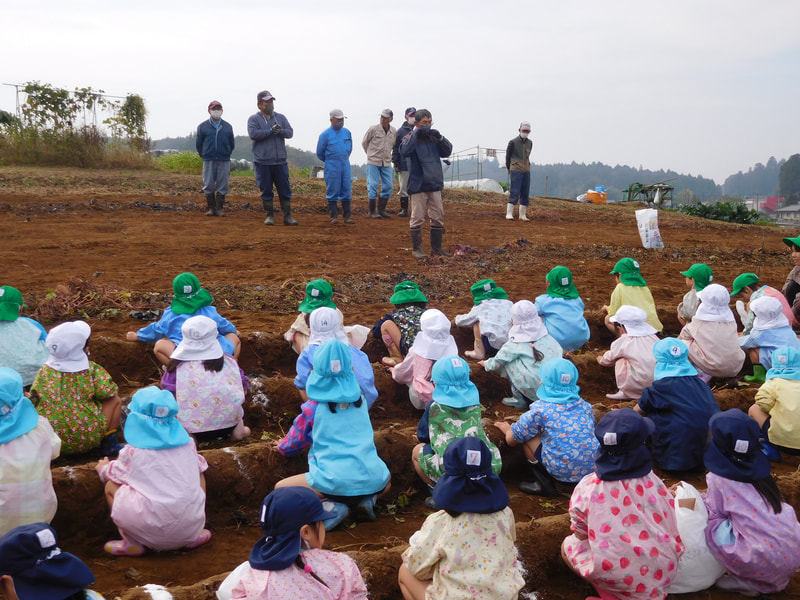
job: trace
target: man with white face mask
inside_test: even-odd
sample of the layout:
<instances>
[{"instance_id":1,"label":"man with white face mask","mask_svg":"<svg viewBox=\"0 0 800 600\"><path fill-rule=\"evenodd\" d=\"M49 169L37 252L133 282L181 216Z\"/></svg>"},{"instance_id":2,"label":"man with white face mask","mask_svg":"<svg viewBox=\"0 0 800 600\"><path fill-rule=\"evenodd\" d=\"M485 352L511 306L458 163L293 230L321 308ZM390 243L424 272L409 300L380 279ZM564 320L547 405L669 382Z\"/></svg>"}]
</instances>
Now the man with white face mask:
<instances>
[{"instance_id":1,"label":"man with white face mask","mask_svg":"<svg viewBox=\"0 0 800 600\"><path fill-rule=\"evenodd\" d=\"M199 125L196 134L196 150L203 160L203 192L206 196L208 209L205 216L224 216L223 208L224 200L229 188L230 170L230 158L235 146L234 135L232 127L228 122L222 120L223 108L219 101L214 100L208 106L208 111L210 118Z\"/></svg>"},{"instance_id":2,"label":"man with white face mask","mask_svg":"<svg viewBox=\"0 0 800 600\"><path fill-rule=\"evenodd\" d=\"M409 194L407 190L408 178L409 174L408 167L408 159L400 154L399 148L405 136L412 132L414 127L416 110L415 107L410 107L405 110L405 121L397 131L396 138L392 153L392 162L398 173L399 181L399 190L401 209L397 216L408 217Z\"/></svg>"},{"instance_id":3,"label":"man with white face mask","mask_svg":"<svg viewBox=\"0 0 800 600\"><path fill-rule=\"evenodd\" d=\"M507 208L506 219L513 220L514 206L519 202L519 217L521 221L528 221L527 210L529 204L530 184L530 155L532 151L532 141L528 138L531 131L530 122L524 121L520 124L518 136L509 141L506 151L506 166L510 175L510 192Z\"/></svg>"}]
</instances>

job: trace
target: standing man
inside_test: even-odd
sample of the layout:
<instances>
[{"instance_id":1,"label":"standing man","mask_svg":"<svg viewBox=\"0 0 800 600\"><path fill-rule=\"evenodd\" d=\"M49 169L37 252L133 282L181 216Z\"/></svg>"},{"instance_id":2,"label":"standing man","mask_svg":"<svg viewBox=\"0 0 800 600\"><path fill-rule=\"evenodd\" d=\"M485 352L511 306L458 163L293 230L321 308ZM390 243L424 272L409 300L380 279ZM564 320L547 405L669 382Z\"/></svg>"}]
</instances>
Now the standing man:
<instances>
[{"instance_id":1,"label":"standing man","mask_svg":"<svg viewBox=\"0 0 800 600\"><path fill-rule=\"evenodd\" d=\"M198 126L196 134L196 150L203 160L203 192L206 196L208 209L205 216L224 216L223 208L225 197L229 191L230 168L230 158L235 146L234 136L232 126L227 122L222 120L223 108L219 101L214 100L208 106L209 119Z\"/></svg>"},{"instance_id":2,"label":"standing man","mask_svg":"<svg viewBox=\"0 0 800 600\"><path fill-rule=\"evenodd\" d=\"M405 110L405 120L398 131L392 153L392 161L395 168L398 172L401 209L397 216L408 217L408 206L409 198L407 189L408 179L408 162L406 158L400 154L399 149L402 140L413 130L416 108L410 107Z\"/></svg>"},{"instance_id":3,"label":"standing man","mask_svg":"<svg viewBox=\"0 0 800 600\"><path fill-rule=\"evenodd\" d=\"M317 158L324 162L324 173L327 189L326 197L330 216L330 221L333 225L338 223L337 201L341 201L343 218L346 224L356 223L351 216L351 195L352 191L351 170L349 159L352 149L352 137L350 131L344 127L344 115L342 110L334 109L329 112L331 126L320 134L316 151Z\"/></svg>"},{"instance_id":4,"label":"standing man","mask_svg":"<svg viewBox=\"0 0 800 600\"><path fill-rule=\"evenodd\" d=\"M367 131L362 141L362 146L367 155L367 187L369 202L370 218L391 218L385 209L393 189L392 155L397 135L395 128L390 125L393 118L393 111L387 108L382 111L379 124L371 126ZM381 189L379 204L377 198L379 181Z\"/></svg>"},{"instance_id":5,"label":"standing man","mask_svg":"<svg viewBox=\"0 0 800 600\"><path fill-rule=\"evenodd\" d=\"M403 139L399 151L401 155L407 158L409 169L408 190L411 202L410 232L414 257L419 259L427 258L422 249L421 227L424 222L426 208L430 221L431 255L451 256L442 247L444 210L442 201L443 177L441 159L448 157L452 151L452 144L437 130L431 128L433 121L429 110L421 109L415 112L415 129Z\"/></svg>"},{"instance_id":6,"label":"standing man","mask_svg":"<svg viewBox=\"0 0 800 600\"><path fill-rule=\"evenodd\" d=\"M507 208L506 219L513 220L514 207L519 201L519 220L524 221L529 221L526 214L529 203L530 185L530 156L532 149L532 141L528 139L531 129L530 122L524 121L520 124L518 136L509 141L506 151L506 166L510 175L510 190Z\"/></svg>"},{"instance_id":7,"label":"standing man","mask_svg":"<svg viewBox=\"0 0 800 600\"><path fill-rule=\"evenodd\" d=\"M291 200L292 196L285 144L285 140L293 137L293 129L284 115L274 111L274 96L268 91L262 91L257 94L257 104L259 112L248 118L248 135L253 140L254 168L256 183L261 192L262 204L266 214L264 224L270 226L274 225L273 184L278 193L284 225L297 226L298 222L291 216Z\"/></svg>"}]
</instances>

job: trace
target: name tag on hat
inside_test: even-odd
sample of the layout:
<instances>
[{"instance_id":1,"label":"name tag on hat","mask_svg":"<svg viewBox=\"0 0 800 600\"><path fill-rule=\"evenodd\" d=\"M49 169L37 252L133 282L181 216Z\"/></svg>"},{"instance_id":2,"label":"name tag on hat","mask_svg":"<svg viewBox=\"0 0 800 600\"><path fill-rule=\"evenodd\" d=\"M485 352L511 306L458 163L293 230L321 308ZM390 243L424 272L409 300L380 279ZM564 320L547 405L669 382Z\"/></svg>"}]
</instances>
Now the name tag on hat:
<instances>
[{"instance_id":1,"label":"name tag on hat","mask_svg":"<svg viewBox=\"0 0 800 600\"><path fill-rule=\"evenodd\" d=\"M36 535L42 548L47 548L55 545L56 541L55 537L53 533L50 529L43 529L36 532Z\"/></svg>"},{"instance_id":2,"label":"name tag on hat","mask_svg":"<svg viewBox=\"0 0 800 600\"><path fill-rule=\"evenodd\" d=\"M183 292L184 294L188 294L192 292L192 286L190 285L187 285L183 286Z\"/></svg>"},{"instance_id":3,"label":"name tag on hat","mask_svg":"<svg viewBox=\"0 0 800 600\"><path fill-rule=\"evenodd\" d=\"M617 432L605 432L603 439L603 444L607 446L617 445Z\"/></svg>"},{"instance_id":4,"label":"name tag on hat","mask_svg":"<svg viewBox=\"0 0 800 600\"><path fill-rule=\"evenodd\" d=\"M339 360L335 359L336 360L331 360L330 365L331 371L332 373L336 373L341 371L341 364Z\"/></svg>"},{"instance_id":5,"label":"name tag on hat","mask_svg":"<svg viewBox=\"0 0 800 600\"><path fill-rule=\"evenodd\" d=\"M471 466L481 466L481 452L477 450L467 450L466 457L466 465Z\"/></svg>"},{"instance_id":6,"label":"name tag on hat","mask_svg":"<svg viewBox=\"0 0 800 600\"><path fill-rule=\"evenodd\" d=\"M735 444L734 449L735 453L745 454L748 452L749 446L749 441L747 440L738 439Z\"/></svg>"}]
</instances>

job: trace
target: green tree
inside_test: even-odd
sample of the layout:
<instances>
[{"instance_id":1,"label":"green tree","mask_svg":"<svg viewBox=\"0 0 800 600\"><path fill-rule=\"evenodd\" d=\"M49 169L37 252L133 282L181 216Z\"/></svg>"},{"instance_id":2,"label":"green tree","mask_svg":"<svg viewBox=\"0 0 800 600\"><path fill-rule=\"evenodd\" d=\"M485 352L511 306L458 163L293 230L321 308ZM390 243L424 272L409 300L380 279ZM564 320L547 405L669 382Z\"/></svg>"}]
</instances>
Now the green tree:
<instances>
[{"instance_id":1,"label":"green tree","mask_svg":"<svg viewBox=\"0 0 800 600\"><path fill-rule=\"evenodd\" d=\"M144 100L141 96L134 94L129 94L122 103L115 107L114 115L104 122L111 126L114 137L126 137L130 146L141 152L146 152L149 148L149 141L147 137L146 126L147 111Z\"/></svg>"},{"instance_id":2,"label":"green tree","mask_svg":"<svg viewBox=\"0 0 800 600\"><path fill-rule=\"evenodd\" d=\"M800 200L800 154L794 154L784 163L780 170L779 177L779 186L781 194L784 198L787 205L792 204Z\"/></svg>"}]
</instances>

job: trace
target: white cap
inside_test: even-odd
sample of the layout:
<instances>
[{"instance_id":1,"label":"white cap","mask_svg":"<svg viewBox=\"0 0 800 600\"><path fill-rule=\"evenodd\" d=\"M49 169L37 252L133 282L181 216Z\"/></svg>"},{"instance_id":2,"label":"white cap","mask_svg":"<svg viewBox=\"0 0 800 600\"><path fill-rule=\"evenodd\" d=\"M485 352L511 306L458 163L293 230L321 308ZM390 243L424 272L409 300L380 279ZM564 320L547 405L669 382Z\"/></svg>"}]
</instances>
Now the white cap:
<instances>
[{"instance_id":1,"label":"white cap","mask_svg":"<svg viewBox=\"0 0 800 600\"><path fill-rule=\"evenodd\" d=\"M89 358L83 350L91 333L91 327L85 321L73 321L61 324L51 329L46 338L46 346L49 353L49 357L45 364L58 371L72 373L89 369Z\"/></svg>"},{"instance_id":2,"label":"white cap","mask_svg":"<svg viewBox=\"0 0 800 600\"><path fill-rule=\"evenodd\" d=\"M217 359L223 356L223 350L218 338L218 331L216 322L208 317L199 315L187 319L181 327L182 339L172 354L170 358L186 361L195 360L208 360Z\"/></svg>"},{"instance_id":3,"label":"white cap","mask_svg":"<svg viewBox=\"0 0 800 600\"><path fill-rule=\"evenodd\" d=\"M630 305L623 305L617 311L609 320L614 323L618 323L626 328L627 334L633 337L641 337L657 333L656 329L646 322L647 316L645 311L639 307Z\"/></svg>"},{"instance_id":4,"label":"white cap","mask_svg":"<svg viewBox=\"0 0 800 600\"><path fill-rule=\"evenodd\" d=\"M531 124L527 121L522 121L520 124L519 129L521 130L528 129L526 130L531 130Z\"/></svg>"},{"instance_id":5,"label":"white cap","mask_svg":"<svg viewBox=\"0 0 800 600\"><path fill-rule=\"evenodd\" d=\"M341 119L345 118L343 111L340 109L332 109L329 114L331 119Z\"/></svg>"}]
</instances>

